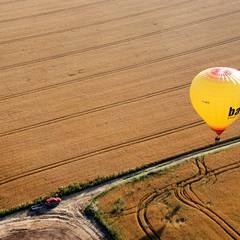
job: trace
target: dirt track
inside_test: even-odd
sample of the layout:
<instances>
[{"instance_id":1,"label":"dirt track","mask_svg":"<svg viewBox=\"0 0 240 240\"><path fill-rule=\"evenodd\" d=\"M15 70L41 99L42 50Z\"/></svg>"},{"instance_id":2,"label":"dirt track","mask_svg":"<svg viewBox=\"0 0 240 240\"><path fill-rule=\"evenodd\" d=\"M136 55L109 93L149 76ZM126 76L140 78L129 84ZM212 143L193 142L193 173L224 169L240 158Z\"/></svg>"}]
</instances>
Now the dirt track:
<instances>
[{"instance_id":1,"label":"dirt track","mask_svg":"<svg viewBox=\"0 0 240 240\"><path fill-rule=\"evenodd\" d=\"M215 0L206 3L202 1L161 1L157 0L141 1L136 0L68 1L58 0L50 1L25 0L4 2L0 3L0 50L1 54L0 65L0 123L1 127L0 136L1 145L0 150L1 159L0 166L0 209L8 208L50 192L61 186L76 181L84 181L124 171L211 143L214 135L200 120L190 105L188 95L188 88L193 76L202 69L216 65L223 65L239 68L239 1ZM235 123L223 137L227 138L239 135L238 127Z\"/></svg>"}]
</instances>

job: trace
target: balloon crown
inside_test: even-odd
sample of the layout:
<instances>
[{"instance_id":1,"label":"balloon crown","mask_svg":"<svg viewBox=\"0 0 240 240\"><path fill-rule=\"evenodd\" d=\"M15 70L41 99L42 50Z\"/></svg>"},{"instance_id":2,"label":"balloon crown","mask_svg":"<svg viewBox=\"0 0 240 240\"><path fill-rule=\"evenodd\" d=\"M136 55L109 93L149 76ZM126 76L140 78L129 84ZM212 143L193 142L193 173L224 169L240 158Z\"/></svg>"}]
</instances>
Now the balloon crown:
<instances>
[{"instance_id":1,"label":"balloon crown","mask_svg":"<svg viewBox=\"0 0 240 240\"><path fill-rule=\"evenodd\" d=\"M240 71L239 71L236 69L231 68L227 67L213 67L215 68L210 68L204 71L212 80L219 80L229 82L229 83L240 84Z\"/></svg>"},{"instance_id":2,"label":"balloon crown","mask_svg":"<svg viewBox=\"0 0 240 240\"><path fill-rule=\"evenodd\" d=\"M218 77L224 76L228 76L232 75L232 71L228 68L213 68L213 70L212 68L210 72L211 74L212 75Z\"/></svg>"}]
</instances>

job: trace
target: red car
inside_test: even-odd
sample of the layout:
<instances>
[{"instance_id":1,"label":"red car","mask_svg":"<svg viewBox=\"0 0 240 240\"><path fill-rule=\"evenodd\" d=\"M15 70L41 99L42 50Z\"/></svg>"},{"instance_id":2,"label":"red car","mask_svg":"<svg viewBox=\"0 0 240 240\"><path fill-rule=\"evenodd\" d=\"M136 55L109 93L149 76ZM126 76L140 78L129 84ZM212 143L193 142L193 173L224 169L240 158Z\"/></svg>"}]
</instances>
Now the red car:
<instances>
[{"instance_id":1,"label":"red car","mask_svg":"<svg viewBox=\"0 0 240 240\"><path fill-rule=\"evenodd\" d=\"M48 198L45 202L45 206L51 208L56 207L61 202L61 198L57 197L50 197L52 198Z\"/></svg>"}]
</instances>

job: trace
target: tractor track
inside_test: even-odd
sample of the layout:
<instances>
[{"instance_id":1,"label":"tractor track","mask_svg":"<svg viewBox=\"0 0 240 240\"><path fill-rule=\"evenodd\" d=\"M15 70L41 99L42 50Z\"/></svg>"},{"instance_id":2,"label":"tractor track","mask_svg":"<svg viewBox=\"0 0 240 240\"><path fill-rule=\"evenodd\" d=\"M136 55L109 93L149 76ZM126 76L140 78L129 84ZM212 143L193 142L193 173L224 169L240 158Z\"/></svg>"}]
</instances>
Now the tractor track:
<instances>
[{"instance_id":1,"label":"tractor track","mask_svg":"<svg viewBox=\"0 0 240 240\"><path fill-rule=\"evenodd\" d=\"M136 63L131 65L125 66L118 68L101 72L96 73L91 75L84 76L82 77L69 80L62 82L57 83L48 85L46 86L33 89L22 92L4 96L0 97L0 101L5 101L5 100L14 98L44 91L48 91L54 89L58 87L62 87L67 85L76 84L80 83L78 82L88 81L98 77L102 77L107 76L118 73L134 69L139 68L153 64L180 57L193 54L201 51L221 46L234 42L236 42L240 40L240 36L239 36L228 39L215 43L209 44L196 48L173 54L158 58L149 60L144 62Z\"/></svg>"},{"instance_id":2,"label":"tractor track","mask_svg":"<svg viewBox=\"0 0 240 240\"><path fill-rule=\"evenodd\" d=\"M158 240L159 238L159 236L157 232L152 225L148 219L147 214L147 210L149 205L157 198L164 194L164 192L162 192L166 189L170 187L168 186L166 187L158 190L144 196L139 202L137 208L137 212L136 212L138 223L140 227L144 232L149 239L154 240Z\"/></svg>"},{"instance_id":3,"label":"tractor track","mask_svg":"<svg viewBox=\"0 0 240 240\"><path fill-rule=\"evenodd\" d=\"M240 161L230 164L211 170L209 170L203 158L195 162L198 169L198 173L192 177L186 179L167 186L151 193L146 195L139 201L138 206L136 213L139 226L149 239L154 240L161 239L157 232L148 220L147 213L148 206L154 202L156 198L161 197L167 189L173 192L176 198L177 199L184 204L199 211L210 219L222 229L230 237L228 238L236 240L240 239L240 233L230 224L222 217L216 212L211 209L207 206L203 202L192 189L192 184L200 181L204 178L216 177L216 176L232 170L236 169L240 167Z\"/></svg>"},{"instance_id":4,"label":"tractor track","mask_svg":"<svg viewBox=\"0 0 240 240\"><path fill-rule=\"evenodd\" d=\"M125 100L112 103L104 105L78 112L77 112L70 114L61 116L57 118L50 119L45 121L29 125L18 128L3 132L0 132L0 137L2 137L29 130L32 130L37 128L64 121L72 119L77 118L93 113L102 111L113 108L122 106L124 105L133 103L160 96L161 95L184 89L190 86L189 82L188 84L185 84L169 88L161 90L143 95L137 97L131 98Z\"/></svg>"},{"instance_id":5,"label":"tractor track","mask_svg":"<svg viewBox=\"0 0 240 240\"><path fill-rule=\"evenodd\" d=\"M103 148L93 151L85 153L82 154L71 158L60 160L60 161L49 164L27 171L21 173L7 178L1 179L0 180L0 185L3 185L20 179L35 174L56 168L64 165L83 160L90 157L105 153L125 147L148 141L154 139L161 138L161 137L188 129L199 126L204 124L203 120L200 120L187 124L171 129L160 132L135 139L124 142L114 145Z\"/></svg>"},{"instance_id":6,"label":"tractor track","mask_svg":"<svg viewBox=\"0 0 240 240\"><path fill-rule=\"evenodd\" d=\"M16 2L23 2L27 0L10 0L8 1L0 2L0 5L5 5L10 4Z\"/></svg>"},{"instance_id":7,"label":"tractor track","mask_svg":"<svg viewBox=\"0 0 240 240\"><path fill-rule=\"evenodd\" d=\"M34 35L30 35L24 36L17 38L1 41L0 40L0 45L9 44L9 43L18 42L30 39L37 38L41 37L48 36L61 33L69 32L85 28L93 26L96 26L121 20L139 16L146 14L155 12L160 10L167 9L173 7L174 7L187 3L194 1L192 0L188 0L176 3L175 3L172 5L158 7L152 8L148 10L143 11L127 15L120 17L104 20L97 22L79 26L70 28L42 33ZM21 0L24 1L26 0ZM1 6L1 2L0 4Z\"/></svg>"},{"instance_id":8,"label":"tractor track","mask_svg":"<svg viewBox=\"0 0 240 240\"><path fill-rule=\"evenodd\" d=\"M38 17L52 15L50 14L55 14L61 12L71 11L75 10L80 9L94 5L97 5L105 2L112 1L110 0L101 0L103 1L99 1L91 3L78 5L66 8L59 9L47 12L44 12L36 14L19 17L13 18L8 19L0 20L0 24L2 23L6 23L14 21L24 20L26 19Z\"/></svg>"},{"instance_id":9,"label":"tractor track","mask_svg":"<svg viewBox=\"0 0 240 240\"><path fill-rule=\"evenodd\" d=\"M0 67L0 71L2 71L26 66L43 62L54 60L61 58L67 57L68 56L79 55L83 53L101 49L131 42L132 41L140 40L146 38L152 37L160 34L174 30L176 30L187 27L196 25L205 22L211 21L216 19L220 17L223 17L235 14L240 12L240 10L237 10L230 12L198 20L191 22L178 25L161 30L151 32L138 35L132 37L119 40L94 46L89 47L84 49L79 49L66 52L63 53L50 56L31 60L14 64L2 66Z\"/></svg>"}]
</instances>

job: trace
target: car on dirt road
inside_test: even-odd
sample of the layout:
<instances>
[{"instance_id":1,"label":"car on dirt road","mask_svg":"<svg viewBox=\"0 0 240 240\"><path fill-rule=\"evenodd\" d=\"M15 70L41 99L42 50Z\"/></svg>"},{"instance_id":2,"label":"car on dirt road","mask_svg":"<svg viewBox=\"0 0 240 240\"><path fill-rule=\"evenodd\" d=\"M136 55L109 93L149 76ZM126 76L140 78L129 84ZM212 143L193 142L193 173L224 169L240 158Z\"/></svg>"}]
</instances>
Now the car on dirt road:
<instances>
[{"instance_id":1,"label":"car on dirt road","mask_svg":"<svg viewBox=\"0 0 240 240\"><path fill-rule=\"evenodd\" d=\"M57 197L53 197L46 199L45 203L44 203L47 208L53 208L57 206L61 202L61 198Z\"/></svg>"},{"instance_id":2,"label":"car on dirt road","mask_svg":"<svg viewBox=\"0 0 240 240\"><path fill-rule=\"evenodd\" d=\"M58 206L61 201L61 198L57 197L53 197L46 199L44 202L37 204L31 206L30 209L31 212L36 214L40 214L46 211L47 211L47 209L53 208L57 206Z\"/></svg>"}]
</instances>

